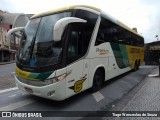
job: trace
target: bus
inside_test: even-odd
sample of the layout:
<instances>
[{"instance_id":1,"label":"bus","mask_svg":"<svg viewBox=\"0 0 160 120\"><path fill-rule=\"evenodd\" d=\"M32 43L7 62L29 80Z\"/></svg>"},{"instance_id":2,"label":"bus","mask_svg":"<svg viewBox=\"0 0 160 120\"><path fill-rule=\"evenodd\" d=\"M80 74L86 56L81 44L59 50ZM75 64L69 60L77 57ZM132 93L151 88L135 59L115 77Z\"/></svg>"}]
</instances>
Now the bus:
<instances>
[{"instance_id":1,"label":"bus","mask_svg":"<svg viewBox=\"0 0 160 120\"><path fill-rule=\"evenodd\" d=\"M16 64L15 81L18 88L27 92L34 95L58 101L63 100L90 88L94 91L99 91L105 80L106 81L131 70L138 70L140 65L143 63L144 55L144 41L143 37L133 30L126 26L126 25L97 8L89 6L81 5L76 5L74 6L70 6L59 9L37 14L31 17L25 27L20 27L14 28L9 31L7 35L7 40L10 40L15 33L21 34L21 39L19 48L16 54Z\"/></svg>"}]
</instances>

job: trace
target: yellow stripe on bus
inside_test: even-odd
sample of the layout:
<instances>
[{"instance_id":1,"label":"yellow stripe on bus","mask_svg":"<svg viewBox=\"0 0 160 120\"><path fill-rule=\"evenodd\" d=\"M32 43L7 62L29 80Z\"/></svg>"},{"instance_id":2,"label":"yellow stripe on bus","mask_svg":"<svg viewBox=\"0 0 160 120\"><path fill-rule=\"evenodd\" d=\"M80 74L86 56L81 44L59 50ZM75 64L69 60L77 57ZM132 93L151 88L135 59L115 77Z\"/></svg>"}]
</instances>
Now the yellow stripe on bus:
<instances>
[{"instance_id":1,"label":"yellow stripe on bus","mask_svg":"<svg viewBox=\"0 0 160 120\"><path fill-rule=\"evenodd\" d=\"M21 70L17 67L16 68L16 74L21 77L24 78L26 78L32 73L28 72Z\"/></svg>"}]
</instances>

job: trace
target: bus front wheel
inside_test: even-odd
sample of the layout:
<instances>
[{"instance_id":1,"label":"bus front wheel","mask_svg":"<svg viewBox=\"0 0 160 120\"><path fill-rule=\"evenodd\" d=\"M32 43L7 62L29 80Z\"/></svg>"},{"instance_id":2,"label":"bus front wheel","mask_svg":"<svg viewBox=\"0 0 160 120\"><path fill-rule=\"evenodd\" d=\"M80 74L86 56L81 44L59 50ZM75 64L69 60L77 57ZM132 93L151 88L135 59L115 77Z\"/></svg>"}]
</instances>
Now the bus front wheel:
<instances>
[{"instance_id":1,"label":"bus front wheel","mask_svg":"<svg viewBox=\"0 0 160 120\"><path fill-rule=\"evenodd\" d=\"M92 87L92 91L95 92L99 90L102 86L103 81L103 77L102 73L99 69L97 70L96 71L94 75Z\"/></svg>"}]
</instances>

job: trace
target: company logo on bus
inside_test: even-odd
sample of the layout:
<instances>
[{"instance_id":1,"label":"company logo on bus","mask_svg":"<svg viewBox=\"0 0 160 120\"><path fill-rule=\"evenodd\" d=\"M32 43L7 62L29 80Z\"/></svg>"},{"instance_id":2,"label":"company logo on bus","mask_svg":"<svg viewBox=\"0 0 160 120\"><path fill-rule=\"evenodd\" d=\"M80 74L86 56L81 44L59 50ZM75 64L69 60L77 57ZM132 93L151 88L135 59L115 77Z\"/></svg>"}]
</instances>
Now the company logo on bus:
<instances>
[{"instance_id":1,"label":"company logo on bus","mask_svg":"<svg viewBox=\"0 0 160 120\"><path fill-rule=\"evenodd\" d=\"M96 48L96 52L97 52L101 55L106 55L110 52L106 49L104 49Z\"/></svg>"},{"instance_id":2,"label":"company logo on bus","mask_svg":"<svg viewBox=\"0 0 160 120\"><path fill-rule=\"evenodd\" d=\"M82 90L83 84L83 83L87 78L86 79L87 74L85 74L85 76L80 79L82 80L79 80L74 83L74 86L68 87L73 90L75 91L73 92L78 92Z\"/></svg>"}]
</instances>

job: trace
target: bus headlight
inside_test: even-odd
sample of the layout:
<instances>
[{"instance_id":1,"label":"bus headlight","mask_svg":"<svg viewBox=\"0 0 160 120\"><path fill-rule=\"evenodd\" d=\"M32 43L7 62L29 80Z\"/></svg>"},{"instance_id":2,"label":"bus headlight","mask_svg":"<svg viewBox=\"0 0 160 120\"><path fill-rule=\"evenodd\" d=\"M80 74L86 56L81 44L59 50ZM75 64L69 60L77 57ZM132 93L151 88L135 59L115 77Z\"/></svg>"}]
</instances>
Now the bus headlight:
<instances>
[{"instance_id":1,"label":"bus headlight","mask_svg":"<svg viewBox=\"0 0 160 120\"><path fill-rule=\"evenodd\" d=\"M55 78L52 78L44 80L45 84L47 85L52 84L56 82L57 82L59 81Z\"/></svg>"},{"instance_id":2,"label":"bus headlight","mask_svg":"<svg viewBox=\"0 0 160 120\"><path fill-rule=\"evenodd\" d=\"M65 79L68 74L66 73L61 75L60 75L53 78L50 78L43 81L47 84L47 85L55 83Z\"/></svg>"}]
</instances>

